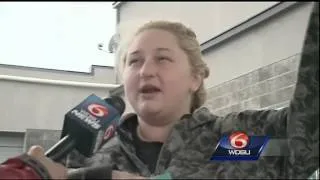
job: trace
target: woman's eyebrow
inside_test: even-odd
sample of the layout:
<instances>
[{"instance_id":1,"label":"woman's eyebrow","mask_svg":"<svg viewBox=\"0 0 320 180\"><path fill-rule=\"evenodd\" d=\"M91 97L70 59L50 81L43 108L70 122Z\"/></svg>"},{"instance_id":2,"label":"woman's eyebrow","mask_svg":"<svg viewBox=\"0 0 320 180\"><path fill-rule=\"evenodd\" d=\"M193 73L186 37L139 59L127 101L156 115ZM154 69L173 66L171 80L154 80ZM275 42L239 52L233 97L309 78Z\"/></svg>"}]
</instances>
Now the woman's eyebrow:
<instances>
[{"instance_id":1,"label":"woman's eyebrow","mask_svg":"<svg viewBox=\"0 0 320 180\"><path fill-rule=\"evenodd\" d=\"M129 55L133 55L141 53L140 52L140 50L136 50L134 51L129 53Z\"/></svg>"},{"instance_id":2,"label":"woman's eyebrow","mask_svg":"<svg viewBox=\"0 0 320 180\"><path fill-rule=\"evenodd\" d=\"M157 51L169 51L170 53L171 49L167 48L156 48Z\"/></svg>"}]
</instances>

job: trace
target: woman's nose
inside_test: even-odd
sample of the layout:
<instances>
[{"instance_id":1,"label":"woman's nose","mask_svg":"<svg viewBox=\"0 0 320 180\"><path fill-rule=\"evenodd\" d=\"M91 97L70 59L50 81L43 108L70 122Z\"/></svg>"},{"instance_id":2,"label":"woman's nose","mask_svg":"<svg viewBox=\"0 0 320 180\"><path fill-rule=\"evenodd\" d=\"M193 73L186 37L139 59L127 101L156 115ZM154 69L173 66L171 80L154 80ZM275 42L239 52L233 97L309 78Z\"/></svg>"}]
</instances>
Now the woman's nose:
<instances>
[{"instance_id":1,"label":"woman's nose","mask_svg":"<svg viewBox=\"0 0 320 180\"><path fill-rule=\"evenodd\" d=\"M140 70L140 76L145 78L146 77L151 77L155 76L155 75L157 72L157 67L155 63L154 64L152 60L148 60L144 61L144 62Z\"/></svg>"}]
</instances>

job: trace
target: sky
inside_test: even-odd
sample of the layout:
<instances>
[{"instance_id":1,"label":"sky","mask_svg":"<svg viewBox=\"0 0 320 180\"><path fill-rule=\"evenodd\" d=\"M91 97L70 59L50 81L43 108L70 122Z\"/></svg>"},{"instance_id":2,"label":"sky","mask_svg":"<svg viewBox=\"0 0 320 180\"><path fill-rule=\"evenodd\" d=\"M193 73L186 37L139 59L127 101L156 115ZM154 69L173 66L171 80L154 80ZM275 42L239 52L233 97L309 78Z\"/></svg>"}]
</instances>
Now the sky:
<instances>
[{"instance_id":1,"label":"sky","mask_svg":"<svg viewBox=\"0 0 320 180\"><path fill-rule=\"evenodd\" d=\"M112 2L0 2L0 64L6 64L26 66L44 68L85 72L90 72L91 65L114 66L114 54L108 53L108 43L116 29L116 10L112 8ZM104 52L98 49L99 42L104 44Z\"/></svg>"}]
</instances>

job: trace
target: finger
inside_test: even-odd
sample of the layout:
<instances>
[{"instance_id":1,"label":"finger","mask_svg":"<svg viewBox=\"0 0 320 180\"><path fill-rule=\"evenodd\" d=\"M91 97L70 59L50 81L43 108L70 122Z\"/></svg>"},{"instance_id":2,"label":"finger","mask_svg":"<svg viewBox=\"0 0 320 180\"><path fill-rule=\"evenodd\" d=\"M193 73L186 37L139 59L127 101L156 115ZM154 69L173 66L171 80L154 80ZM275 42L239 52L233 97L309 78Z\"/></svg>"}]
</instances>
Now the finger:
<instances>
[{"instance_id":1,"label":"finger","mask_svg":"<svg viewBox=\"0 0 320 180\"><path fill-rule=\"evenodd\" d=\"M38 145L33 145L35 146L32 146L29 150L27 154L31 156L37 157L41 157L45 156L44 153L45 153L43 148L42 147Z\"/></svg>"}]
</instances>

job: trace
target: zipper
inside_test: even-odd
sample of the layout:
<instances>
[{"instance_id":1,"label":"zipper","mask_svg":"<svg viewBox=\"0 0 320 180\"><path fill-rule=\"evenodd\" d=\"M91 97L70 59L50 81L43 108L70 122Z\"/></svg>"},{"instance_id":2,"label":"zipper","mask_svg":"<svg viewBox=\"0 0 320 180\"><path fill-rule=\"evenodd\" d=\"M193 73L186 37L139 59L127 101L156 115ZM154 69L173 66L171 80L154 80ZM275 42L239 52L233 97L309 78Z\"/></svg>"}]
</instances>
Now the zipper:
<instances>
[{"instance_id":1,"label":"zipper","mask_svg":"<svg viewBox=\"0 0 320 180\"><path fill-rule=\"evenodd\" d=\"M152 173L152 175L156 175L159 173L158 170L161 157L162 159L162 154L164 147L168 144L168 140L170 136L171 138L172 134L174 128L172 128L167 139L165 141L161 147L158 158L156 163L156 167L154 173Z\"/></svg>"},{"instance_id":2,"label":"zipper","mask_svg":"<svg viewBox=\"0 0 320 180\"><path fill-rule=\"evenodd\" d=\"M130 152L124 143L125 142L123 142L119 139L120 145L125 152L128 157L131 161L131 163L135 165L138 170L141 171L141 170L146 173L143 174L147 174L145 175L149 176L151 175L151 172L149 170L144 164L135 154L135 152ZM120 131L119 135L121 134L125 139L125 141L129 141L130 143L131 139L131 138L128 137L128 135ZM141 167L143 168L138 168ZM119 138L121 137L117 137Z\"/></svg>"},{"instance_id":3,"label":"zipper","mask_svg":"<svg viewBox=\"0 0 320 180\"><path fill-rule=\"evenodd\" d=\"M129 152L124 144L121 141L121 145L124 150L129 157L127 157L131 160L132 164L134 164L139 171L143 170L141 171L146 172L142 174L147 174L145 175L150 176L151 174L151 172L149 170L141 161L137 156L133 155L133 153ZM141 167L143 168L138 168Z\"/></svg>"},{"instance_id":4,"label":"zipper","mask_svg":"<svg viewBox=\"0 0 320 180\"><path fill-rule=\"evenodd\" d=\"M158 158L156 164L155 172L157 175L158 171L158 167L160 162L158 161L160 161L163 149L166 144L165 143L168 141L166 140L165 142L162 146L160 150Z\"/></svg>"},{"instance_id":5,"label":"zipper","mask_svg":"<svg viewBox=\"0 0 320 180\"><path fill-rule=\"evenodd\" d=\"M161 162L159 162L163 155L162 155L164 147L168 144L168 140L169 140L172 135L173 137L173 132L176 128L177 130L177 127L184 124L181 120L182 120L184 116L183 116L178 120L180 121L177 121L175 125L174 124L167 138L163 144L160 150L158 159L157 160L156 167L154 172L153 175L155 175L159 174L159 163ZM178 130L177 131L178 133Z\"/></svg>"}]
</instances>

